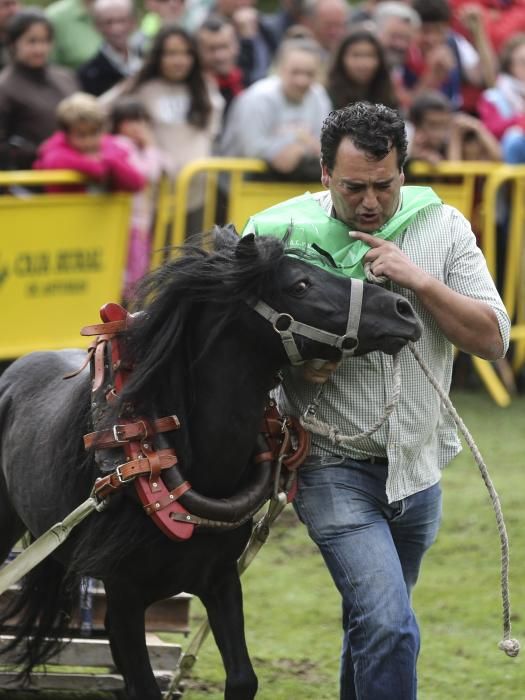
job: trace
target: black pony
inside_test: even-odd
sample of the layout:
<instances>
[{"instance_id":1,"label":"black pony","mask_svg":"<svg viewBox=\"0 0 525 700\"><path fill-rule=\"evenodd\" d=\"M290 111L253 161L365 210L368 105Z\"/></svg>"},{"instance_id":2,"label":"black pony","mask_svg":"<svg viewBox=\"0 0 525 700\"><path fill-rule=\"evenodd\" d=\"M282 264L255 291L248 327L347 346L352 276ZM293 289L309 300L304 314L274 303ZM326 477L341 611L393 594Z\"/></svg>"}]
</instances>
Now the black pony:
<instances>
[{"instance_id":1,"label":"black pony","mask_svg":"<svg viewBox=\"0 0 525 700\"><path fill-rule=\"evenodd\" d=\"M220 502L233 496L249 482L265 402L279 369L289 362L273 325L252 309L258 299L303 323L340 336L345 335L352 281L327 272L287 252L279 240L269 237L240 239L226 230L216 232L217 246L210 252L193 248L153 273L142 290L143 310L126 339L136 366L121 400L146 416L178 415L181 429L160 436L177 454L181 470L197 493ZM186 590L202 599L226 669L225 699L248 700L256 695L257 681L245 645L241 589L236 563L249 538L251 522L220 532L197 528L192 538L180 543L168 538L158 529L133 496L135 490L128 484L103 512L91 514L56 551L26 576L15 611L18 615L17 644L25 674L57 650L53 641L63 632L77 577L85 574L103 580L107 599L106 626L116 667L124 677L127 697L133 700L158 700L162 696L154 679L145 642L144 609L153 602ZM64 381L63 376L81 365L85 353L75 350L31 354L13 363L0 378L0 554L3 560L26 529L36 538L88 497L98 473L93 455L84 451L82 438L92 427L89 371ZM379 349L391 354L419 336L419 323L405 298L365 283L357 354ZM340 349L296 334L295 340L303 359L340 357Z\"/></svg>"}]
</instances>

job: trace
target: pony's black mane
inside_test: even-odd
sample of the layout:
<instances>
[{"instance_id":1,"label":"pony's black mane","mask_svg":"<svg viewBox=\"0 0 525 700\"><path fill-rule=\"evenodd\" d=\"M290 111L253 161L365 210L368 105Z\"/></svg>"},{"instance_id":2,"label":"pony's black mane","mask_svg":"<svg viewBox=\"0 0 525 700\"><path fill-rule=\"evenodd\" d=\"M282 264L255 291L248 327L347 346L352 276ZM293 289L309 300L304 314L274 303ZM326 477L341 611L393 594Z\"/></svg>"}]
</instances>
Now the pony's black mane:
<instances>
[{"instance_id":1,"label":"pony's black mane","mask_svg":"<svg viewBox=\"0 0 525 700\"><path fill-rule=\"evenodd\" d=\"M138 291L134 306L143 310L129 335L128 344L133 350L134 371L123 398L127 400L137 399L146 387L150 390L170 363L184 351L184 343L192 323L197 320L204 304L212 303L222 309L215 327L211 329L206 347L200 349L202 354L225 326L245 310L247 301L259 299L262 289L271 288L277 278L279 262L285 254L282 242L274 237L257 237L251 246L238 246L238 236L223 229L215 232L213 251L189 244L180 248L178 256L147 276Z\"/></svg>"}]
</instances>

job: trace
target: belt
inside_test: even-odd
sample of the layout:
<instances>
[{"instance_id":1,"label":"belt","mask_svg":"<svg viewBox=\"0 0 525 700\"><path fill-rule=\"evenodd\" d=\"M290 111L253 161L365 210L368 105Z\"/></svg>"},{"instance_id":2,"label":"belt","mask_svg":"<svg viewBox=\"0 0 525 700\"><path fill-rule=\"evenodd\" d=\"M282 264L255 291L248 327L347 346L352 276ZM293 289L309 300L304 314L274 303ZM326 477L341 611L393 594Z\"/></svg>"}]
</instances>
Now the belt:
<instances>
[{"instance_id":1,"label":"belt","mask_svg":"<svg viewBox=\"0 0 525 700\"><path fill-rule=\"evenodd\" d=\"M369 458L365 459L357 459L354 461L360 461L358 462L365 463L383 465L388 465L388 458L384 456L370 456Z\"/></svg>"}]
</instances>

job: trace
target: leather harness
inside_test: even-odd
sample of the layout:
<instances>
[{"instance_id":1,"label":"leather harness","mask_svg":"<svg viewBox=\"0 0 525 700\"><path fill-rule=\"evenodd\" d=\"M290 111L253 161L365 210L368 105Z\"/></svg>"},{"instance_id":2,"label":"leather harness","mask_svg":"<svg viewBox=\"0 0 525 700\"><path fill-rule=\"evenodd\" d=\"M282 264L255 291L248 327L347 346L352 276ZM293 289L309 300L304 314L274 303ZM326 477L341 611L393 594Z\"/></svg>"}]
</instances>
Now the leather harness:
<instances>
[{"instance_id":1,"label":"leather harness","mask_svg":"<svg viewBox=\"0 0 525 700\"><path fill-rule=\"evenodd\" d=\"M123 486L133 483L139 500L145 512L168 537L177 540L190 539L197 525L209 528L229 529L240 526L254 514L253 505L234 522L223 522L192 513L181 504L179 499L192 490L192 485L179 473L177 456L173 448L159 449L155 448L155 435L180 429L179 418L174 415L153 419L133 415L132 406L122 406L119 422L107 427L109 418L114 415L115 405L134 367L123 359L129 354L124 352L125 332L131 328L137 315L129 314L120 304L108 303L100 309L102 323L84 327L81 331L82 336L96 336L89 347L87 360L78 371L68 376L74 376L91 363L91 409L94 431L83 436L86 450L93 450L101 475L95 482L94 495L101 501L120 491ZM265 409L260 433L267 447L253 457L254 466L271 462L274 470L274 488L286 491L288 503L294 498L296 491L296 469L302 464L309 452L310 436L295 418L280 415L274 401L269 400ZM163 481L167 470L172 470L177 485L171 491ZM271 494L267 493L254 510L259 509Z\"/></svg>"}]
</instances>

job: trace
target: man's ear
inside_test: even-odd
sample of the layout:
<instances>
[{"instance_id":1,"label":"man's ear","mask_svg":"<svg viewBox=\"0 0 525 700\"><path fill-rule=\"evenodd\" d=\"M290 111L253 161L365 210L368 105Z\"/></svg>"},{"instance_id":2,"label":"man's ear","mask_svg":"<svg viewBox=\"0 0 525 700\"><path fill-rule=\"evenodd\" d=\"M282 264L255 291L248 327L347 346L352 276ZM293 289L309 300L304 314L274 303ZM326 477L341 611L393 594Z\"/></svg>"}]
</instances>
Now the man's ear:
<instances>
[{"instance_id":1,"label":"man's ear","mask_svg":"<svg viewBox=\"0 0 525 700\"><path fill-rule=\"evenodd\" d=\"M328 188L330 183L330 176L326 165L321 161L321 181L322 185L326 188Z\"/></svg>"},{"instance_id":2,"label":"man's ear","mask_svg":"<svg viewBox=\"0 0 525 700\"><path fill-rule=\"evenodd\" d=\"M403 170L401 170L400 177L401 186L404 185L405 181L405 175Z\"/></svg>"}]
</instances>

